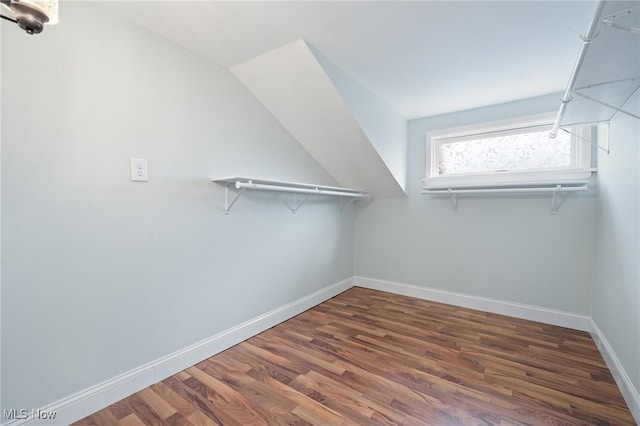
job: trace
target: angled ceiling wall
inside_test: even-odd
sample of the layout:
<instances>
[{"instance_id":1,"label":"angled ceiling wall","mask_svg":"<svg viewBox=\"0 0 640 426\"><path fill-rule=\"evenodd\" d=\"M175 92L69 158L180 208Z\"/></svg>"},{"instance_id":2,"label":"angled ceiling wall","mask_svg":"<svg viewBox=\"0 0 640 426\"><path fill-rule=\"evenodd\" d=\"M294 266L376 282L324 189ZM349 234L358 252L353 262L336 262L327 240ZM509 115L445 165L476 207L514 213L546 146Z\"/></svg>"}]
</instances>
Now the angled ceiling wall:
<instances>
[{"instance_id":1,"label":"angled ceiling wall","mask_svg":"<svg viewBox=\"0 0 640 426\"><path fill-rule=\"evenodd\" d=\"M397 130L406 119L413 119L486 106L558 92L564 89L581 41L578 36L591 17L594 0L583 1L455 2L432 1L412 2L342 1L336 2L191 2L187 8L182 2L155 2L151 9L146 2L116 1L97 2L100 8L119 15L227 67L236 67L237 74L254 93L262 92L261 101L342 185L363 187L381 196L402 195L405 184L406 141ZM296 49L287 44L297 45L310 67L325 77L314 82L335 92L327 98L342 99L361 131L356 140L348 136L349 148L333 137L342 126L344 106L331 109L335 116L330 120L308 112L310 106L301 107L312 91L303 87L300 76L287 80L285 66L293 65ZM286 91L300 92L295 106L304 110L284 113L263 89L274 85L277 80ZM331 144L320 148L313 138L301 138L304 121ZM346 152L370 150L359 145L364 134L379 157L374 163L368 160L368 154ZM289 57L289 64L269 63L271 69L249 70L267 64L267 57ZM372 172L368 168L379 169L381 159L389 172ZM344 158L327 159L329 150ZM254 80L269 75L260 83ZM302 123L291 123L301 118Z\"/></svg>"},{"instance_id":2,"label":"angled ceiling wall","mask_svg":"<svg viewBox=\"0 0 640 426\"><path fill-rule=\"evenodd\" d=\"M343 72L318 52L313 50L301 39L256 57L230 69L236 76L327 171L341 186L367 190L375 197L404 197L406 178L406 122L402 116Z\"/></svg>"},{"instance_id":3,"label":"angled ceiling wall","mask_svg":"<svg viewBox=\"0 0 640 426\"><path fill-rule=\"evenodd\" d=\"M351 113L398 183L406 192L407 168L407 121L398 111L372 92L330 60L313 46L308 44L311 51L347 105Z\"/></svg>"}]
</instances>

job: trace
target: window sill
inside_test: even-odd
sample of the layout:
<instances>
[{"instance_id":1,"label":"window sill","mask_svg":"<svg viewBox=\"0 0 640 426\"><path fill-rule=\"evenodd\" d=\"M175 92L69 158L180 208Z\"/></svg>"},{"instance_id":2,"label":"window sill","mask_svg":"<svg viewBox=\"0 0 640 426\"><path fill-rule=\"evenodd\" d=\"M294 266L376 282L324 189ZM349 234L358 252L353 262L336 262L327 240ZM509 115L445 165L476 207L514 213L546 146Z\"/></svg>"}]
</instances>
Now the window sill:
<instances>
[{"instance_id":1,"label":"window sill","mask_svg":"<svg viewBox=\"0 0 640 426\"><path fill-rule=\"evenodd\" d=\"M473 189L476 188L522 188L542 186L553 187L557 185L582 185L587 183L593 170L588 169L586 170L567 170L548 172L514 172L496 173L488 175L475 175L453 176L424 178L422 188L426 190Z\"/></svg>"},{"instance_id":2,"label":"window sill","mask_svg":"<svg viewBox=\"0 0 640 426\"><path fill-rule=\"evenodd\" d=\"M552 193L551 204L551 214L555 215L560 205L559 194L573 192L586 192L588 188L588 180L593 170L585 170L577 173L573 170L571 174L566 173L562 176L556 173L552 177L549 173L537 174L537 180L532 179L531 173L520 173L520 179L498 180L491 182L478 179L478 176L461 176L455 177L423 179L421 195L450 195L453 210L457 211L458 195L475 195L529 193ZM489 177L498 177L494 175Z\"/></svg>"}]
</instances>

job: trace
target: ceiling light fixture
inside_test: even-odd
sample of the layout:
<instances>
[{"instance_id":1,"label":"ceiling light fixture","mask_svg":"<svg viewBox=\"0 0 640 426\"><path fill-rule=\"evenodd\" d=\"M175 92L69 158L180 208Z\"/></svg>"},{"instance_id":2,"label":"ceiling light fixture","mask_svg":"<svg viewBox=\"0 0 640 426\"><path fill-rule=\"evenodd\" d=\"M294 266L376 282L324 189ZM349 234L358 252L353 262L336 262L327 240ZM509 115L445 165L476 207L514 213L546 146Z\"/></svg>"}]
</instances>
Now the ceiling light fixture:
<instances>
[{"instance_id":1,"label":"ceiling light fixture","mask_svg":"<svg viewBox=\"0 0 640 426\"><path fill-rule=\"evenodd\" d=\"M29 34L37 34L42 32L44 24L53 25L58 22L58 0L0 0L0 4L12 12L12 16L7 16L0 14L1 18L15 23Z\"/></svg>"}]
</instances>

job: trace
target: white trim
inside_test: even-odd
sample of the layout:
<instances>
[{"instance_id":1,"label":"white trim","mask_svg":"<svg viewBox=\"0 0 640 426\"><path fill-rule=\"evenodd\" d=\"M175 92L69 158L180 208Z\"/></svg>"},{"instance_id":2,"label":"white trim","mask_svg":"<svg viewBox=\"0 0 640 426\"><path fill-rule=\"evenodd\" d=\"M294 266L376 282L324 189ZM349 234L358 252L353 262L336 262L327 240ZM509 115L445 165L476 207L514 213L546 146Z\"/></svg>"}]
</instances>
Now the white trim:
<instances>
[{"instance_id":1,"label":"white trim","mask_svg":"<svg viewBox=\"0 0 640 426\"><path fill-rule=\"evenodd\" d=\"M631 412L636 422L640 425L640 392L634 385L619 359L603 333L599 328L593 319L590 319L590 333L595 343L607 365Z\"/></svg>"},{"instance_id":2,"label":"white trim","mask_svg":"<svg viewBox=\"0 0 640 426\"><path fill-rule=\"evenodd\" d=\"M516 171L512 172L483 174L460 176L445 176L426 178L422 179L422 189L430 189L465 188L500 187L508 187L513 188L540 185L554 185L563 184L575 185L587 182L593 172L588 168L580 171L572 170L558 170L539 172L522 172Z\"/></svg>"},{"instance_id":3,"label":"white trim","mask_svg":"<svg viewBox=\"0 0 640 426\"><path fill-rule=\"evenodd\" d=\"M321 289L304 297L219 333L183 349L148 363L104 382L43 407L40 411L47 412L53 411L58 412L54 420L37 420L32 418L10 421L2 424L2 426L67 424L77 421L130 395L191 366L311 308L353 287L353 278L349 278Z\"/></svg>"},{"instance_id":4,"label":"white trim","mask_svg":"<svg viewBox=\"0 0 640 426\"><path fill-rule=\"evenodd\" d=\"M459 186L473 187L485 184L526 184L530 182L543 180L552 183L558 180L581 180L590 178L591 156L591 149L584 146L584 141L591 142L592 129L591 125L576 126L576 133L570 133L571 149L571 164L566 167L533 169L529 170L511 170L500 172L484 172L440 175L436 172L438 168L439 146L445 144L504 135L543 131L553 125L553 115L550 113L533 116L475 124L436 130L426 134L426 151L428 155L423 185L434 188L445 188Z\"/></svg>"},{"instance_id":5,"label":"white trim","mask_svg":"<svg viewBox=\"0 0 640 426\"><path fill-rule=\"evenodd\" d=\"M397 282L358 276L354 276L319 290L304 297L161 358L41 408L45 412L56 411L55 424L69 424L87 416L197 363L317 305L355 286L388 292L494 313L590 332L636 421L640 424L640 395L612 348L594 321L588 316L506 301L475 296ZM2 426L35 425L52 425L52 421L29 418L2 423Z\"/></svg>"},{"instance_id":6,"label":"white trim","mask_svg":"<svg viewBox=\"0 0 640 426\"><path fill-rule=\"evenodd\" d=\"M602 355L636 422L640 425L640 392L634 385L604 334L590 317L583 315L501 300L480 297L397 282L357 276L354 279L354 285L366 288L394 293L438 302L540 322L589 332L594 342Z\"/></svg>"},{"instance_id":7,"label":"white trim","mask_svg":"<svg viewBox=\"0 0 640 426\"><path fill-rule=\"evenodd\" d=\"M480 297L403 283L364 277L356 276L353 285L371 289L385 291L397 294L473 309L559 326L585 331L590 331L590 320L588 316L530 305L511 302L503 300Z\"/></svg>"},{"instance_id":8,"label":"white trim","mask_svg":"<svg viewBox=\"0 0 640 426\"><path fill-rule=\"evenodd\" d=\"M443 139L444 138L457 137L509 129L516 127L524 123L529 123L532 125L540 125L552 123L555 116L553 112L545 113L512 118L475 123L438 129L426 133L429 138Z\"/></svg>"}]
</instances>

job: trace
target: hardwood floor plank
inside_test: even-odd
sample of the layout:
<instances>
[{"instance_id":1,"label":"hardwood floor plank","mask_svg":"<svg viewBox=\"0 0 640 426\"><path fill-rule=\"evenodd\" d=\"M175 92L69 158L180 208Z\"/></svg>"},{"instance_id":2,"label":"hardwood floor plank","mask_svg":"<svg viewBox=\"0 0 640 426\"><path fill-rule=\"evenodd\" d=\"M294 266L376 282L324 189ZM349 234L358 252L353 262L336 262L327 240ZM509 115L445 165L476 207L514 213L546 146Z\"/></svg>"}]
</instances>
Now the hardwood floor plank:
<instances>
[{"instance_id":1,"label":"hardwood floor plank","mask_svg":"<svg viewBox=\"0 0 640 426\"><path fill-rule=\"evenodd\" d=\"M183 416L187 417L195 411L196 409L193 404L190 403L175 392L164 383L160 382L151 386L152 391L153 390L178 412Z\"/></svg>"},{"instance_id":2,"label":"hardwood floor plank","mask_svg":"<svg viewBox=\"0 0 640 426\"><path fill-rule=\"evenodd\" d=\"M128 405L124 399L115 403L108 407L108 409L114 417L118 420L120 420L128 416L134 412L129 405Z\"/></svg>"},{"instance_id":3,"label":"hardwood floor plank","mask_svg":"<svg viewBox=\"0 0 640 426\"><path fill-rule=\"evenodd\" d=\"M145 424L139 417L138 418L136 414L132 413L120 419L119 424L121 426L144 426Z\"/></svg>"},{"instance_id":4,"label":"hardwood floor plank","mask_svg":"<svg viewBox=\"0 0 640 426\"><path fill-rule=\"evenodd\" d=\"M228 416L221 407L210 401L204 387L197 388L199 392L195 390L187 384L191 377L184 381L180 381L173 376L162 381L179 395L186 400L193 404L199 414L195 414L195 419L201 419L200 414L202 414L209 418L213 423L221 425L225 424L240 425L241 423Z\"/></svg>"},{"instance_id":5,"label":"hardwood floor plank","mask_svg":"<svg viewBox=\"0 0 640 426\"><path fill-rule=\"evenodd\" d=\"M333 409L348 418L360 424L372 423L371 418L375 411L365 405L361 404L360 400L362 395L357 391L334 380L326 376L311 371L306 375L299 376L295 381L291 383L292 387L307 395L313 399Z\"/></svg>"},{"instance_id":6,"label":"hardwood floor plank","mask_svg":"<svg viewBox=\"0 0 640 426\"><path fill-rule=\"evenodd\" d=\"M303 424L307 423L291 412L298 404L288 398L279 392L275 392L272 386L266 383L268 375L261 374L257 375L252 370L247 373L229 372L220 372L222 379L238 390L243 392L256 406L263 410L265 419L271 424ZM210 368L212 364L208 364L207 368Z\"/></svg>"},{"instance_id":7,"label":"hardwood floor plank","mask_svg":"<svg viewBox=\"0 0 640 426\"><path fill-rule=\"evenodd\" d=\"M217 426L223 423L218 422L206 415L201 411L196 410L190 415L186 418L195 426Z\"/></svg>"},{"instance_id":8,"label":"hardwood floor plank","mask_svg":"<svg viewBox=\"0 0 640 426\"><path fill-rule=\"evenodd\" d=\"M214 393L207 392L209 400L222 407L226 413L242 424L253 424L257 425L266 424L266 422L262 421L253 408L253 403L240 393L221 380L208 374L196 367L190 367L187 371L192 377L208 387L206 388Z\"/></svg>"},{"instance_id":9,"label":"hardwood floor plank","mask_svg":"<svg viewBox=\"0 0 640 426\"><path fill-rule=\"evenodd\" d=\"M181 414L177 412L171 416L166 419L165 418L165 423L170 426L192 426L191 422Z\"/></svg>"},{"instance_id":10,"label":"hardwood floor plank","mask_svg":"<svg viewBox=\"0 0 640 426\"><path fill-rule=\"evenodd\" d=\"M155 392L152 388L146 388L139 392L138 391L138 396L158 415L162 420L167 419L177 413L177 410L162 397Z\"/></svg>"},{"instance_id":11,"label":"hardwood floor plank","mask_svg":"<svg viewBox=\"0 0 640 426\"><path fill-rule=\"evenodd\" d=\"M153 411L149 405L145 403L139 392L127 398L129 404L138 417L144 424L154 426L159 426L164 424L163 420Z\"/></svg>"},{"instance_id":12,"label":"hardwood floor plank","mask_svg":"<svg viewBox=\"0 0 640 426\"><path fill-rule=\"evenodd\" d=\"M79 421L75 425L175 425L179 426L240 425L495 425L635 425L634 421L597 348L588 333L394 294L355 287L299 315Z\"/></svg>"}]
</instances>

